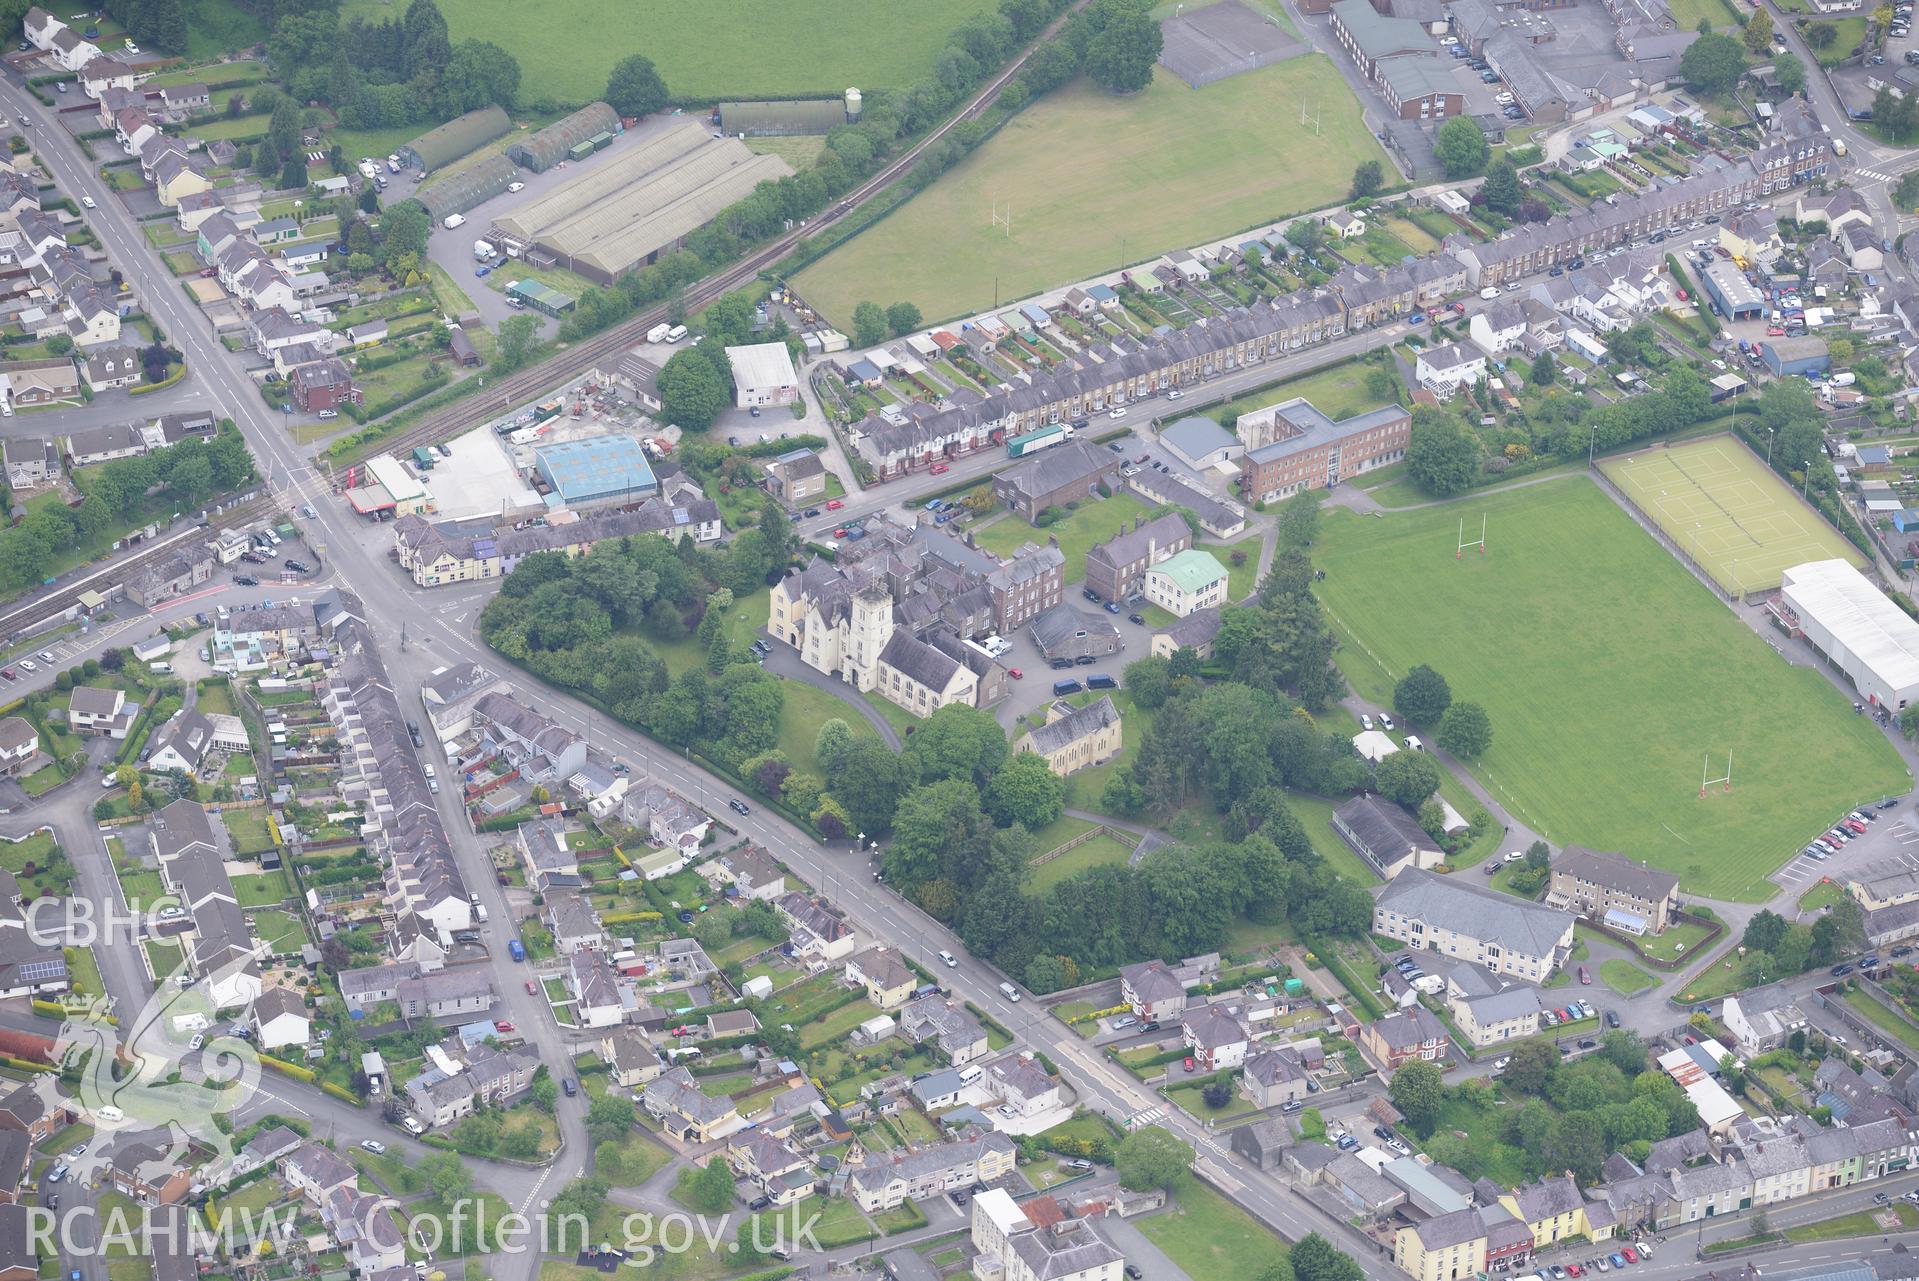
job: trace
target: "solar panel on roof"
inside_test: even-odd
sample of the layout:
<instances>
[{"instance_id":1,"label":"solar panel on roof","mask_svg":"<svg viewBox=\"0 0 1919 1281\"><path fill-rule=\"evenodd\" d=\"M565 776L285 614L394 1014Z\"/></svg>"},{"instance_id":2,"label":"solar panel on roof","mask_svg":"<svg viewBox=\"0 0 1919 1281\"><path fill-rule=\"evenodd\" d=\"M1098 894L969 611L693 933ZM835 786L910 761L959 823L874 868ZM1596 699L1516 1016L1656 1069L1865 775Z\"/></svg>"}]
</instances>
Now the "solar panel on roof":
<instances>
[{"instance_id":1,"label":"solar panel on roof","mask_svg":"<svg viewBox=\"0 0 1919 1281\"><path fill-rule=\"evenodd\" d=\"M67 965L63 959L28 962L21 966L20 976L23 981L35 982L67 975Z\"/></svg>"}]
</instances>

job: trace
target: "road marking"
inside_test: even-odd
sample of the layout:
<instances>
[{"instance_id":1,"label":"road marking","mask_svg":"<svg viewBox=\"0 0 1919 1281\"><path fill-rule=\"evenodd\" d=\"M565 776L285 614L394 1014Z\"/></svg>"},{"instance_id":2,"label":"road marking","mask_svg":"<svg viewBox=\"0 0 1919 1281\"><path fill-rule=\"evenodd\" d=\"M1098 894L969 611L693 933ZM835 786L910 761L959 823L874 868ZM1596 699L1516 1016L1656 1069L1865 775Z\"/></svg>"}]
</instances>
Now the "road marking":
<instances>
[{"instance_id":1,"label":"road marking","mask_svg":"<svg viewBox=\"0 0 1919 1281\"><path fill-rule=\"evenodd\" d=\"M520 1214L524 1215L539 1193L544 1184L552 1174L555 1167L549 1165L540 1175L516 1209Z\"/></svg>"}]
</instances>

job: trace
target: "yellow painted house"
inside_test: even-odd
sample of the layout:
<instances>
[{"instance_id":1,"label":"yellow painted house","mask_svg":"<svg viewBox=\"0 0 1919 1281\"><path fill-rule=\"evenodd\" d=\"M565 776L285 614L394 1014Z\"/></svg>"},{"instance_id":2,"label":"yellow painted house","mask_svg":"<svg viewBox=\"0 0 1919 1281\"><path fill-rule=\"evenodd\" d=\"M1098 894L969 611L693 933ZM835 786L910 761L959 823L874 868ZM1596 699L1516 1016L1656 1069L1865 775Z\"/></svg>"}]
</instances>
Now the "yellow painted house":
<instances>
[{"instance_id":1,"label":"yellow painted house","mask_svg":"<svg viewBox=\"0 0 1919 1281\"><path fill-rule=\"evenodd\" d=\"M1403 1271L1420 1281L1462 1281L1486 1272L1487 1232L1479 1211L1470 1207L1399 1228L1395 1236L1394 1262Z\"/></svg>"},{"instance_id":2,"label":"yellow painted house","mask_svg":"<svg viewBox=\"0 0 1919 1281\"><path fill-rule=\"evenodd\" d=\"M1596 1241L1609 1239L1617 1226L1611 1208L1603 1202L1588 1202L1569 1173L1518 1187L1500 1197L1500 1203L1530 1228L1536 1250L1572 1237L1583 1237Z\"/></svg>"}]
</instances>

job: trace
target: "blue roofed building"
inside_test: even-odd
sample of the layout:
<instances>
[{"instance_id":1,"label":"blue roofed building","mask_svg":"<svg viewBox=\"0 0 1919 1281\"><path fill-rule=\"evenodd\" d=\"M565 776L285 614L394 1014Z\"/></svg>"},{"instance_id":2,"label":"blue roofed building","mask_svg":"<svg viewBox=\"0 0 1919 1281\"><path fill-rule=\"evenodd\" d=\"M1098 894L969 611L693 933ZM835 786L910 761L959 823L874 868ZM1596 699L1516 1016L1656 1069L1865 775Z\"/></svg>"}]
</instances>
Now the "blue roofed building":
<instances>
[{"instance_id":1,"label":"blue roofed building","mask_svg":"<svg viewBox=\"0 0 1919 1281\"><path fill-rule=\"evenodd\" d=\"M549 507L583 508L636 501L659 493L659 482L637 438L624 435L609 435L555 443L536 449L536 468L549 490L544 499Z\"/></svg>"}]
</instances>

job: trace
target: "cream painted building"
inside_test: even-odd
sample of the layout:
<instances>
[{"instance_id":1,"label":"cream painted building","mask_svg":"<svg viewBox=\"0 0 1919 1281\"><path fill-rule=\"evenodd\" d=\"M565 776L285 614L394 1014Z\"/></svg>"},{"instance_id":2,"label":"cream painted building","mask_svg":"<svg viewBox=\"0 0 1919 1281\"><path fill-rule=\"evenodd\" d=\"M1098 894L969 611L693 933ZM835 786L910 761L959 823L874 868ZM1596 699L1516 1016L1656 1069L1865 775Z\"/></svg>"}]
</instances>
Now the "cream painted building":
<instances>
[{"instance_id":1,"label":"cream painted building","mask_svg":"<svg viewBox=\"0 0 1919 1281\"><path fill-rule=\"evenodd\" d=\"M1226 603L1228 572L1210 553L1191 548L1147 570L1144 579L1144 593L1148 601L1182 618L1203 609L1218 607Z\"/></svg>"},{"instance_id":2,"label":"cream painted building","mask_svg":"<svg viewBox=\"0 0 1919 1281\"><path fill-rule=\"evenodd\" d=\"M1122 749L1122 723L1120 714L1109 696L1104 696L1085 707L1075 708L1063 701L1056 701L1047 708L1047 722L1023 735L1013 745L1014 754L1028 750L1043 758L1052 772L1063 777L1112 759Z\"/></svg>"}]
</instances>

